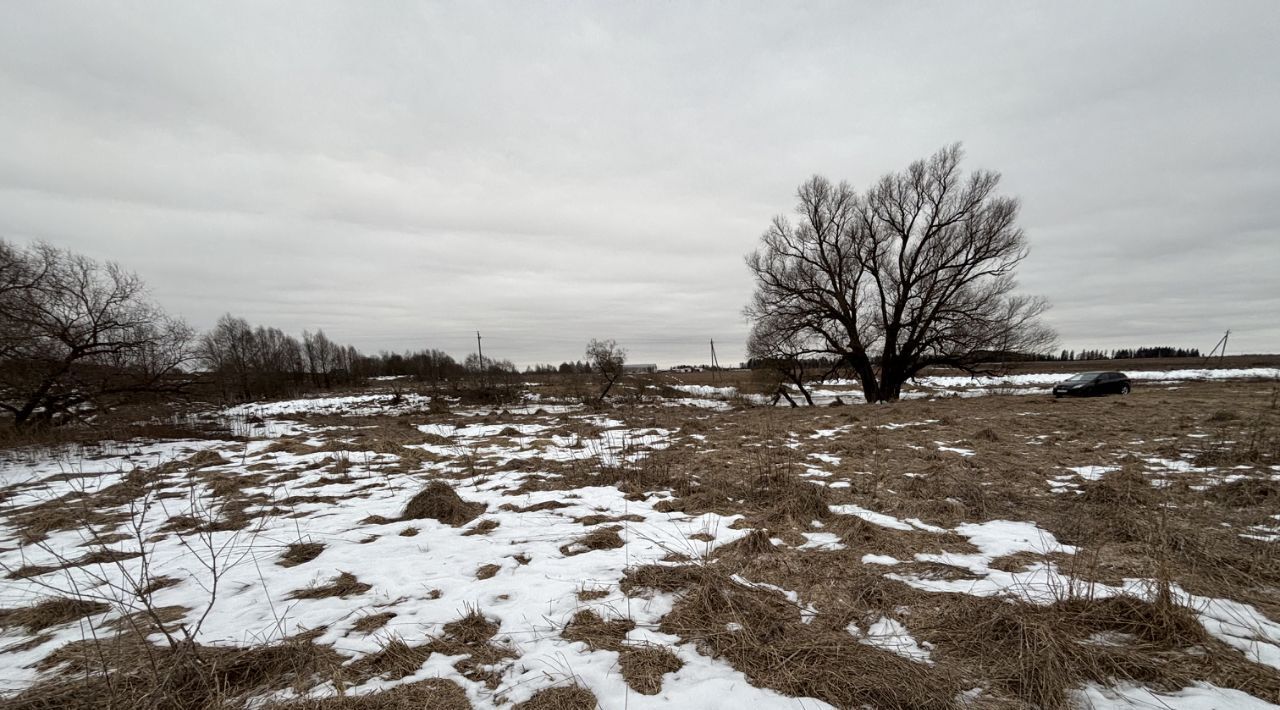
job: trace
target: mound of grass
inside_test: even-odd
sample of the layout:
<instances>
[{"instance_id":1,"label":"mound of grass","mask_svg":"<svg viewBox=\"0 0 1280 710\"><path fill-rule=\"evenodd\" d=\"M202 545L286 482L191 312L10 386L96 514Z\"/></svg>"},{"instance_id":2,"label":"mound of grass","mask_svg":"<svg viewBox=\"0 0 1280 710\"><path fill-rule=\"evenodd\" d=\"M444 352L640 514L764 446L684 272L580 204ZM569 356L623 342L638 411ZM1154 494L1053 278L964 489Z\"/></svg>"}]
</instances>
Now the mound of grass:
<instances>
[{"instance_id":1,"label":"mound of grass","mask_svg":"<svg viewBox=\"0 0 1280 710\"><path fill-rule=\"evenodd\" d=\"M407 504L399 519L403 521L429 518L456 527L464 525L479 516L487 507L481 503L469 503L461 499L450 485L439 480L430 482L425 489L414 496Z\"/></svg>"},{"instance_id":2,"label":"mound of grass","mask_svg":"<svg viewBox=\"0 0 1280 710\"><path fill-rule=\"evenodd\" d=\"M545 689L537 692L529 700L515 705L512 710L596 710L598 703L595 695L587 689L577 685L572 685Z\"/></svg>"},{"instance_id":3,"label":"mound of grass","mask_svg":"<svg viewBox=\"0 0 1280 710\"><path fill-rule=\"evenodd\" d=\"M594 611L585 609L576 613L562 631L561 636L565 639L584 643L593 650L604 650L621 651L626 636L636 625L629 619L614 619L606 621Z\"/></svg>"},{"instance_id":4,"label":"mound of grass","mask_svg":"<svg viewBox=\"0 0 1280 710\"><path fill-rule=\"evenodd\" d=\"M618 526L612 526L605 528L600 528L560 548L561 553L567 556L571 556L585 553L596 550L615 549L623 547L625 543L618 533L622 528Z\"/></svg>"},{"instance_id":5,"label":"mound of grass","mask_svg":"<svg viewBox=\"0 0 1280 710\"><path fill-rule=\"evenodd\" d=\"M624 680L634 691L647 695L655 695L661 691L663 674L679 671L683 667L683 663L669 648L651 645L624 648L620 654L619 662Z\"/></svg>"}]
</instances>

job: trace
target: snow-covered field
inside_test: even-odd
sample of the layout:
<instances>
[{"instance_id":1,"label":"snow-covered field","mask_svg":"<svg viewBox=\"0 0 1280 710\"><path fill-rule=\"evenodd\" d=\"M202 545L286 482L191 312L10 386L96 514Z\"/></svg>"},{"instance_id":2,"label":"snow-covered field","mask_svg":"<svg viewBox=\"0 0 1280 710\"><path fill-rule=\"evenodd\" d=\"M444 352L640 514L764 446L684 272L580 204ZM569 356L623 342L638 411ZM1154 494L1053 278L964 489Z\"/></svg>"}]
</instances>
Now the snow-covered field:
<instances>
[{"instance_id":1,"label":"snow-covered field","mask_svg":"<svg viewBox=\"0 0 1280 710\"><path fill-rule=\"evenodd\" d=\"M775 575L790 564L867 571L922 594L1001 599L1033 606L1122 595L1153 603L1159 588L1148 575L1085 581L1066 562L1086 555L1038 522L988 503L995 516L904 514L884 507L904 486L952 483L936 471L979 470L1005 455L928 410L833 416L825 411L771 413L787 419L762 427L753 412L657 407L600 413L571 409L428 416L427 400L369 395L285 401L234 408L223 415L264 419L249 440L129 441L96 449L11 452L0 457L0 490L5 493L0 543L0 609L22 609L52 597L93 599L109 607L33 632L0 619L0 689L12 695L50 675L37 664L65 644L104 633L112 620L147 607L167 610L203 644L241 647L275 643L308 631L355 667L399 639L410 646L427 643L474 609L498 625L492 643L505 652L479 675L458 655L430 652L409 675L363 677L350 684L317 678L308 696L361 695L434 677L458 684L473 707L510 707L550 687L582 686L605 708L824 708L838 704L777 690L700 642L663 629L687 591L623 592L628 572L644 566L723 565L718 551L762 529L785 566L748 559L725 578L745 590L782 598L798 610L793 623L819 626L838 615L812 583ZM1084 435L1069 441L1035 494L1049 501L1084 495L1139 457L1154 492L1186 477L1204 490L1237 480L1280 481L1280 464L1226 468L1192 465L1190 451L1211 435L1196 427L1148 449L1134 434L1104 452ZM724 456L727 491L756 475L734 456L764 450L795 458L794 485L821 491L831 516L820 520L768 517L778 501L732 496L697 506L666 467ZM1173 602L1191 611L1207 634L1261 669L1280 672L1280 625L1256 604L1190 591L1173 583ZM1134 682L1082 683L1071 697L1082 707L1277 707L1239 690L1199 681L1180 690L1156 690ZM910 608L889 606L859 622L840 621L850 642L894 654L926 668L947 667L950 650L916 635ZM665 648L678 660L654 693L640 692L623 676L630 650ZM407 504L432 481L443 481L471 511L464 521L405 516ZM606 648L566 638L566 627L584 610L631 624L619 646ZM988 438L1032 455L1065 436L1060 425L1014 433L1010 424ZM1051 385L1065 374L998 379L925 378L933 388ZM1224 370L1141 373L1143 381L1218 378ZM288 419L306 413L350 415L351 426L318 426ZM1029 422L1046 416L1010 400L1007 422ZM732 398L733 389L689 386L683 392L701 398ZM992 692L979 686L954 697L955 706L978 704ZM895 455L908 462L896 478L872 485ZM172 578L141 600L133 593L140 580ZM344 576L351 575L344 592L307 594ZM64 525L29 515L33 511L82 518ZM123 555L87 563L85 555L105 547ZM315 555L287 567L285 554L305 548ZM297 691L276 688L258 700L286 700ZM1270 545L1264 526L1242 532ZM1276 377L1273 371L1237 372L1233 377ZM944 506L968 512L963 501L946 497Z\"/></svg>"},{"instance_id":2,"label":"snow-covered field","mask_svg":"<svg viewBox=\"0 0 1280 710\"><path fill-rule=\"evenodd\" d=\"M1053 386L1077 374L1069 373L1034 373L1010 375L946 376L922 376L909 381L902 394L902 399L922 399L946 397L974 397L994 394L1007 395L1029 395L1048 394ZM1247 380L1280 380L1280 368L1266 367L1246 368L1194 368L1163 370L1135 370L1126 373L1132 381L1148 384L1173 384L1184 382ZM818 405L830 404L838 397L844 404L858 404L863 402L860 382L850 379L830 379L810 386L810 394ZM687 393L692 397L714 402L732 399L740 394L733 386L677 385L673 388ZM744 395L746 399L756 403L772 402L772 398L758 395ZM777 403L786 406L785 399ZM798 393L793 393L796 399L800 399Z\"/></svg>"}]
</instances>

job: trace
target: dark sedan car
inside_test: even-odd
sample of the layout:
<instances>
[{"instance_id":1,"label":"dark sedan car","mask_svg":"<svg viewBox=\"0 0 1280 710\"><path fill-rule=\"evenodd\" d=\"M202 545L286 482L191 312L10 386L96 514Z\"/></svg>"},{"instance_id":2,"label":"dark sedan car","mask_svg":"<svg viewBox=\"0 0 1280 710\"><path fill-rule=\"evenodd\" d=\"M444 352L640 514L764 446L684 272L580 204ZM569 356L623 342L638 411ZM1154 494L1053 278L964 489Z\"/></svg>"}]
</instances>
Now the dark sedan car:
<instances>
[{"instance_id":1,"label":"dark sedan car","mask_svg":"<svg viewBox=\"0 0 1280 710\"><path fill-rule=\"evenodd\" d=\"M1128 394L1131 390L1130 380L1123 372L1086 372L1077 374L1053 388L1054 397L1073 396L1098 396L1110 394Z\"/></svg>"}]
</instances>

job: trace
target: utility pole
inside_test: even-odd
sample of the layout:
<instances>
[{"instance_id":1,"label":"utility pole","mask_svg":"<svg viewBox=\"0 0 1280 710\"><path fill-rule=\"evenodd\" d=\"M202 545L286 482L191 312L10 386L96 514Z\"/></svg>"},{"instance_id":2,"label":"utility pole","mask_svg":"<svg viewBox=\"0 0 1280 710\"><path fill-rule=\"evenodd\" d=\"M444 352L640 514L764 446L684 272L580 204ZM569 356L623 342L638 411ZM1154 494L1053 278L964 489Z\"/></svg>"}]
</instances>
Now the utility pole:
<instances>
[{"instance_id":1,"label":"utility pole","mask_svg":"<svg viewBox=\"0 0 1280 710\"><path fill-rule=\"evenodd\" d=\"M1222 338L1218 342L1210 352L1206 355L1202 364L1206 364L1214 355L1216 353L1218 353L1220 358L1225 358L1228 339L1230 334L1230 330L1227 330Z\"/></svg>"},{"instance_id":2,"label":"utility pole","mask_svg":"<svg viewBox=\"0 0 1280 710\"><path fill-rule=\"evenodd\" d=\"M714 345L714 338L710 339L711 359L711 365L713 373L713 380L718 381L718 372L720 368L718 362Z\"/></svg>"},{"instance_id":3,"label":"utility pole","mask_svg":"<svg viewBox=\"0 0 1280 710\"><path fill-rule=\"evenodd\" d=\"M479 357L478 366L483 373L486 369L484 364L483 355L481 344L481 336L478 330L476 332L478 359Z\"/></svg>"}]
</instances>

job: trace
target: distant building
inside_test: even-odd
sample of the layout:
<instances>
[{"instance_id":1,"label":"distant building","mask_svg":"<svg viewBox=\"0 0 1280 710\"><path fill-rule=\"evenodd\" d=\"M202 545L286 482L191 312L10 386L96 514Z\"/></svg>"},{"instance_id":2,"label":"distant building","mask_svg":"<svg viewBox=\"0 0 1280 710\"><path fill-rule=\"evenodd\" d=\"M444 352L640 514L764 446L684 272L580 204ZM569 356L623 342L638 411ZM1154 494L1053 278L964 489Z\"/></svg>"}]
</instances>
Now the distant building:
<instances>
[{"instance_id":1,"label":"distant building","mask_svg":"<svg viewBox=\"0 0 1280 710\"><path fill-rule=\"evenodd\" d=\"M656 373L657 369L658 369L656 364L623 364L623 372L628 374L643 373Z\"/></svg>"}]
</instances>

